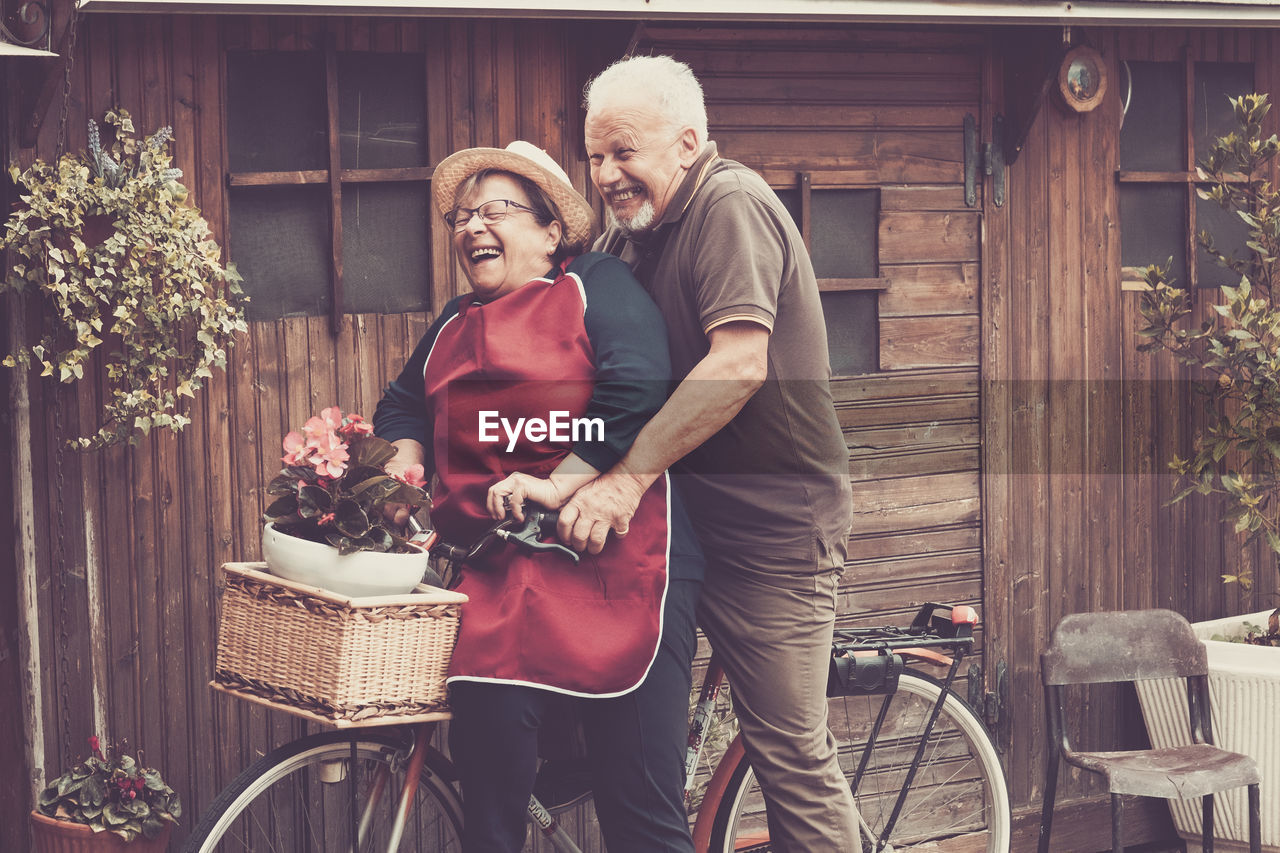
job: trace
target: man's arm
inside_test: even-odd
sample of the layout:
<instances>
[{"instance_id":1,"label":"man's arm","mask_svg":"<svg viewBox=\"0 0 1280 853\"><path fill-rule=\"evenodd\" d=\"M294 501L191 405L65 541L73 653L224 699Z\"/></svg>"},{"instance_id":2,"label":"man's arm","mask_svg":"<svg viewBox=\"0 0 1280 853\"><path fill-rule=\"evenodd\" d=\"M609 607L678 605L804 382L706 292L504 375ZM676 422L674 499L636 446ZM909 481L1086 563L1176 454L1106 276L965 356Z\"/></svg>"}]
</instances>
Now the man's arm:
<instances>
[{"instance_id":1,"label":"man's arm","mask_svg":"<svg viewBox=\"0 0 1280 853\"><path fill-rule=\"evenodd\" d=\"M693 367L658 413L641 430L630 450L612 469L580 489L561 511L558 534L576 550L599 554L610 529L625 536L631 518L646 488L670 466L706 441L732 419L766 380L769 329L753 321L732 321L709 331L710 349L707 355Z\"/></svg>"}]
</instances>

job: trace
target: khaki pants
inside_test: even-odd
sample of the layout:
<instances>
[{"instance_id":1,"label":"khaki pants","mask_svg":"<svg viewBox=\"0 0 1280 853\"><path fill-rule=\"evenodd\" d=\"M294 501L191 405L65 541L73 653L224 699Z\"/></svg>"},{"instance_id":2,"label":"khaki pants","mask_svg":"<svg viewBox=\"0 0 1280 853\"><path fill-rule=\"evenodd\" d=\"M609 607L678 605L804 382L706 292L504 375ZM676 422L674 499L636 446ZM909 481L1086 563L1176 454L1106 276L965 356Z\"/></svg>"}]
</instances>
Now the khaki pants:
<instances>
[{"instance_id":1,"label":"khaki pants","mask_svg":"<svg viewBox=\"0 0 1280 853\"><path fill-rule=\"evenodd\" d=\"M784 853L847 853L858 848L857 814L851 793L837 762L836 743L827 726L826 689L839 570L807 561L740 553L727 555L710 554L697 618L726 670L747 753L765 796L772 849Z\"/></svg>"}]
</instances>

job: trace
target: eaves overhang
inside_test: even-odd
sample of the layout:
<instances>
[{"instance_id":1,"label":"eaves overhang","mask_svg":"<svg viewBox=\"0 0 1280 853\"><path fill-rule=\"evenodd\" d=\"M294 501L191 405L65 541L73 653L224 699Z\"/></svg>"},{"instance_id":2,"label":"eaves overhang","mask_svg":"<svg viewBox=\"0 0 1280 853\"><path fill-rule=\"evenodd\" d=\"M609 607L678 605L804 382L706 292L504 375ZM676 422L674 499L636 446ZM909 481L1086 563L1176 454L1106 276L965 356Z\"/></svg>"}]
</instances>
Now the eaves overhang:
<instances>
[{"instance_id":1,"label":"eaves overhang","mask_svg":"<svg viewBox=\"0 0 1280 853\"><path fill-rule=\"evenodd\" d=\"M77 0L82 12L352 15L368 16L620 20L724 22L829 22L958 24L975 23L1137 26L1280 26L1280 3L1275 0L1239 0L1225 3L1214 0L1130 0L1121 3L1102 0L990 0L981 3L958 0L699 0L501 0L289 0Z\"/></svg>"}]
</instances>

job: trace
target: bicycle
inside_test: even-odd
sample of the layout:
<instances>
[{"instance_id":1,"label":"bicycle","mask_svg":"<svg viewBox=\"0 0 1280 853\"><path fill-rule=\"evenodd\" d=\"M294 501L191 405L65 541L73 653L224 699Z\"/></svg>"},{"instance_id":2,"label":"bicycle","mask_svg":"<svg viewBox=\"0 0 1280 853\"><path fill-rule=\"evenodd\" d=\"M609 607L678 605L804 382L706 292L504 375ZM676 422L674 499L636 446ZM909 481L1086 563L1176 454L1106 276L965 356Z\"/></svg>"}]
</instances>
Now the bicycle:
<instances>
[{"instance_id":1,"label":"bicycle","mask_svg":"<svg viewBox=\"0 0 1280 853\"><path fill-rule=\"evenodd\" d=\"M839 743L839 759L854 792L863 823L862 851L889 853L913 849L1009 852L1011 819L1008 795L998 756L983 723L952 687L963 658L972 645L976 615L971 608L924 604L910 625L837 630L828 679L829 723ZM189 853L335 851L460 851L463 813L451 763L430 744L436 722L408 726L372 726L304 736L263 756L239 775L206 809L184 848ZM770 851L762 793L737 735L712 771L693 831L696 851ZM440 542L425 542L430 552L457 568L500 541L525 549L571 551L546 539L554 532L555 514L533 509L521 524L509 519L494 526L468 549ZM688 800L724 677L713 655L692 714L686 763ZM546 808L534 795L529 802L529 821L557 853L582 853L555 815L583 797L564 797L560 808ZM906 665L906 661L946 669L940 679Z\"/></svg>"}]
</instances>

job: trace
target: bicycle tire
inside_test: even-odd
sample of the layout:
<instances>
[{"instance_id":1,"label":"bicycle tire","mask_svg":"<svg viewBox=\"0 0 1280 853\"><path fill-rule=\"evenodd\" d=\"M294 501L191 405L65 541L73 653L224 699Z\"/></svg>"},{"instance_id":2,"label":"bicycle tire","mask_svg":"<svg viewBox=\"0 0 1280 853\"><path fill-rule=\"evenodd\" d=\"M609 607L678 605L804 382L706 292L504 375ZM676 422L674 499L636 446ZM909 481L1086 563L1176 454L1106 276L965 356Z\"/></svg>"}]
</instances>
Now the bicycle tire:
<instances>
[{"instance_id":1,"label":"bicycle tire","mask_svg":"<svg viewBox=\"0 0 1280 853\"><path fill-rule=\"evenodd\" d=\"M327 732L305 737L274 750L252 764L218 795L204 812L184 848L185 853L348 853L352 850L351 789L347 782L355 780L354 802L363 803L369 780L379 766L392 767L394 756L403 756L405 742L393 732ZM455 853L461 849L462 816L459 798L451 783L451 764L433 748L428 750L420 778L414 812L410 817L399 849L405 853ZM384 850L402 780L397 777L381 799L372 823L371 835L361 850ZM357 772L350 773L351 744L355 744ZM394 775L403 777L402 767Z\"/></svg>"},{"instance_id":2,"label":"bicycle tire","mask_svg":"<svg viewBox=\"0 0 1280 853\"><path fill-rule=\"evenodd\" d=\"M946 839L963 837L965 851L985 832L987 853L1009 853L1012 820L1007 787L996 751L985 727L969 705L954 692L948 692L901 813L889 838L879 838L920 738L930 708L944 689L940 681L909 668L902 674L882 730L855 795L861 816L877 840L863 839L862 851L882 851L890 844L895 853L929 845L928 850L947 850ZM745 755L731 776L714 818L710 849L716 853L770 852L763 797ZM837 738L840 764L852 787L866 734L882 697L850 696L829 699L829 724Z\"/></svg>"}]
</instances>

